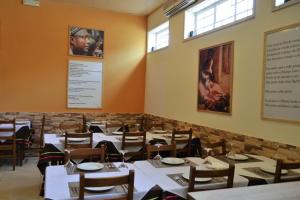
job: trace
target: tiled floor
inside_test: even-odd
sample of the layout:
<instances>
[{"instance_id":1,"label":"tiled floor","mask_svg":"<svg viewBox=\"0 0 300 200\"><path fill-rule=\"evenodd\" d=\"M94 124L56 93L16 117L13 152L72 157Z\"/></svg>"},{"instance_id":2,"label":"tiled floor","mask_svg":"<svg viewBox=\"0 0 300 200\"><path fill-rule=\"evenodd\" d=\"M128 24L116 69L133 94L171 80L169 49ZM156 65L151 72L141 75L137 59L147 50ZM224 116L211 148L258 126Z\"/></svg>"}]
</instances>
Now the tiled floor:
<instances>
[{"instance_id":1,"label":"tiled floor","mask_svg":"<svg viewBox=\"0 0 300 200\"><path fill-rule=\"evenodd\" d=\"M26 158L22 167L17 166L15 171L13 171L10 162L4 160L0 160L0 200L39 200L44 199L39 196L39 192L42 178L38 169L36 165L38 158L36 157L29 157L31 158Z\"/></svg>"}]
</instances>

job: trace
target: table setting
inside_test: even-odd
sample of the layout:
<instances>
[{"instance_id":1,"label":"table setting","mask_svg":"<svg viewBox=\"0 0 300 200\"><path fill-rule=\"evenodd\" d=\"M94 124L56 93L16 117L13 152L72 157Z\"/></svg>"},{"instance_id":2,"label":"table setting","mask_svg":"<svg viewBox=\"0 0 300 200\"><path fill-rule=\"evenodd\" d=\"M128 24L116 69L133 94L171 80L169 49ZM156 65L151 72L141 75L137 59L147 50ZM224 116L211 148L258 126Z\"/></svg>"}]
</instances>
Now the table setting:
<instances>
[{"instance_id":1,"label":"table setting","mask_svg":"<svg viewBox=\"0 0 300 200\"><path fill-rule=\"evenodd\" d=\"M134 188L134 200L145 200L155 195L160 195L161 190L155 183L151 182L145 174L130 163L126 163L126 167L119 167L123 164L119 162L115 163L111 163L117 171L112 171L104 173L105 167L108 163L90 164L92 163L79 166L82 170L86 177L92 178L109 177L127 175L130 169L134 169L135 173ZM58 200L77 199L79 192L79 174L67 174L66 166L61 165L57 166L51 166L46 169L45 190L45 198L55 199ZM89 199L110 198L114 198L119 196L127 192L127 185L119 185L117 186L99 187L95 187L85 188L85 194ZM104 166L98 165L100 164ZM92 170L97 169L94 171Z\"/></svg>"},{"instance_id":2,"label":"table setting","mask_svg":"<svg viewBox=\"0 0 300 200\"><path fill-rule=\"evenodd\" d=\"M182 198L186 198L188 183L190 168L191 165L201 169L205 169L209 170L213 167L218 167L219 169L228 167L228 163L218 164L212 164L208 162L204 159L198 157L176 158L171 157L167 157L160 160L137 161L133 164L145 173L153 182L157 182L159 186L163 189L164 193L172 194L178 196ZM212 189L222 187L226 184L226 178L212 178L198 179L197 182L196 187L202 189ZM245 178L235 174L234 183L234 187L248 186L248 180Z\"/></svg>"}]
</instances>

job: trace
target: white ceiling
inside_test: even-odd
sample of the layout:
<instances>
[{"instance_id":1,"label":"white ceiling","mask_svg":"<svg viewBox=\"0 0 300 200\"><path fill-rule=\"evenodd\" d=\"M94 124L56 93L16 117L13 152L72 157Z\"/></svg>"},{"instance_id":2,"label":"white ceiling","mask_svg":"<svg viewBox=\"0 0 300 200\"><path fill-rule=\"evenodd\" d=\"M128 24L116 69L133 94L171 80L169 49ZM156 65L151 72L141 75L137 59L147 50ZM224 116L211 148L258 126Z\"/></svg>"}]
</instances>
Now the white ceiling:
<instances>
[{"instance_id":1,"label":"white ceiling","mask_svg":"<svg viewBox=\"0 0 300 200\"><path fill-rule=\"evenodd\" d=\"M166 0L49 0L57 3L70 4L89 7L98 8L111 11L127 13L137 15L147 15L162 5L162 3Z\"/></svg>"}]
</instances>

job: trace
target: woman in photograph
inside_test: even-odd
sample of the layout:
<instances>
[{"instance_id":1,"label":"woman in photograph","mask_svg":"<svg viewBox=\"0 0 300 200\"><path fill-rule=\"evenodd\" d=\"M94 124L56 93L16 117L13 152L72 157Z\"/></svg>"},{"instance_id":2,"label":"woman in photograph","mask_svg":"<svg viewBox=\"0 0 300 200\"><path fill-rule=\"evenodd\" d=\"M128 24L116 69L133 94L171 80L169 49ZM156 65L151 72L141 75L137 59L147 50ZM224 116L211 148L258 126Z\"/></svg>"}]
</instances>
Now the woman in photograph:
<instances>
[{"instance_id":1,"label":"woman in photograph","mask_svg":"<svg viewBox=\"0 0 300 200\"><path fill-rule=\"evenodd\" d=\"M214 53L215 55L214 49L209 49L207 54L207 58L206 60L201 67L201 72L199 75L199 94L200 92L199 102L200 106L210 110L215 111L228 112L229 101L228 100L228 95L226 95L220 85L214 81L213 67L214 61Z\"/></svg>"}]
</instances>

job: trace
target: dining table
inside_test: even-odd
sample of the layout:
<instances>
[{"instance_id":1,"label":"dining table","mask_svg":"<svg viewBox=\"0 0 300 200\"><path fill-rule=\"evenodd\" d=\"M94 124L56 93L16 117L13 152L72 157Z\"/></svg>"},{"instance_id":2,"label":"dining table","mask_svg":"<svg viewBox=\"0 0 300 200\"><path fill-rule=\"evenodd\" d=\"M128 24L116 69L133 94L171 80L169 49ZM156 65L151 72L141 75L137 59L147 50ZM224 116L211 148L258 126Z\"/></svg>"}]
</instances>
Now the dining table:
<instances>
[{"instance_id":1,"label":"dining table","mask_svg":"<svg viewBox=\"0 0 300 200\"><path fill-rule=\"evenodd\" d=\"M220 196L222 200L300 200L300 181L295 182L290 182L273 184L253 186L249 187L245 187L225 189L216 190L208 191L204 191L192 192L188 193L188 200L220 200Z\"/></svg>"},{"instance_id":2,"label":"dining table","mask_svg":"<svg viewBox=\"0 0 300 200\"><path fill-rule=\"evenodd\" d=\"M249 180L249 185L269 184L274 182L274 177L276 166L276 160L263 156L259 155L247 154L235 154L236 159L229 158L225 155L216 156L212 156L208 157L208 160L216 165L220 165L231 162L235 165L235 171L239 176L243 176ZM300 176L300 169L296 169L294 170L283 170L283 174L282 178L288 178Z\"/></svg>"},{"instance_id":3,"label":"dining table","mask_svg":"<svg viewBox=\"0 0 300 200\"><path fill-rule=\"evenodd\" d=\"M188 186L190 166L192 165L205 170L209 169L206 164L204 159L197 157L189 157L185 158L163 158L161 161L153 160L138 161L134 162L135 166L146 174L148 178L148 180L157 183L161 187L164 192L164 196L177 196L175 197L186 199L187 192ZM221 178L205 179L202 181L197 183L196 188L199 189L215 189L223 187L227 184L227 179L222 177ZM248 185L248 179L241 176L235 173L233 185L235 187L242 187ZM223 165L216 166L223 169L228 168L228 164L223 163ZM173 164L172 159L176 160ZM169 161L163 161L167 159Z\"/></svg>"},{"instance_id":4,"label":"dining table","mask_svg":"<svg viewBox=\"0 0 300 200\"><path fill-rule=\"evenodd\" d=\"M189 179L190 166L196 166L196 168L205 170L212 169L224 169L229 167L229 163L235 163L235 171L233 183L233 188L238 188L242 187L246 190L250 189L249 185L255 185L253 180L264 180L264 184L272 183L274 179L274 171L267 171L274 168L276 161L267 157L249 154L238 154L234 157L210 156L205 158L195 157L178 158L168 157L156 160L146 160L136 161L132 163L126 163L127 168L119 168L120 163L114 163L114 169L103 170L100 172L86 173L92 177L112 176L124 173L128 173L128 169L134 169L136 173L135 186L135 192L134 199L139 200L144 198L153 192L153 188L159 188L164 198L172 197L178 199L186 199ZM46 197L54 199L74 199L76 195L73 194L74 190L70 189L70 183L77 182L78 187L78 173L72 173L62 165L57 166L49 166L46 170L45 193ZM227 182L227 177L219 177L217 178L209 178L198 180L195 186L196 189L207 190L223 188ZM91 199L98 197L111 197L118 194L121 190L116 190L106 193L101 192L91 194ZM296 176L300 175L300 170L290 170L282 177Z\"/></svg>"},{"instance_id":5,"label":"dining table","mask_svg":"<svg viewBox=\"0 0 300 200\"><path fill-rule=\"evenodd\" d=\"M54 132L44 134L44 146L37 165L42 175L46 174L45 173L45 169L49 164L51 162L58 163L62 163L64 159L64 142L65 138L62 133ZM122 148L122 133L116 129L112 132L108 133L100 133L102 132L93 133L93 140L92 144L93 148L99 147L104 143L107 147L107 151L111 154L118 154ZM161 131L160 133L150 132L146 132L146 144L154 144L158 142L165 144L171 144L171 132ZM127 151L137 151L141 150L141 147L134 146L125 147ZM178 144L176 148L183 148L185 144ZM138 141L141 138L137 138L137 140L130 140L134 142ZM103 124L96 124L98 125L103 127ZM200 143L200 141L197 142Z\"/></svg>"},{"instance_id":6,"label":"dining table","mask_svg":"<svg viewBox=\"0 0 300 200\"><path fill-rule=\"evenodd\" d=\"M161 195L161 190L156 183L148 179L147 175L133 164L127 162L125 167L120 168L121 162L115 162L113 163L103 163L103 167L101 169L94 171L90 171L86 168L79 168L79 165L71 167L71 171L68 166L66 168L64 165L52 166L47 167L45 177L45 198L59 200L65 200L78 199L79 191L79 177L80 173L84 173L86 177L92 178L111 177L117 176L128 175L129 170L134 170L134 199L139 200L158 199ZM127 189L126 185L121 185L119 186L111 187L108 189L99 188L91 189L86 188L85 193L86 199L92 200L102 198L106 199L119 197L121 194L127 193Z\"/></svg>"}]
</instances>

